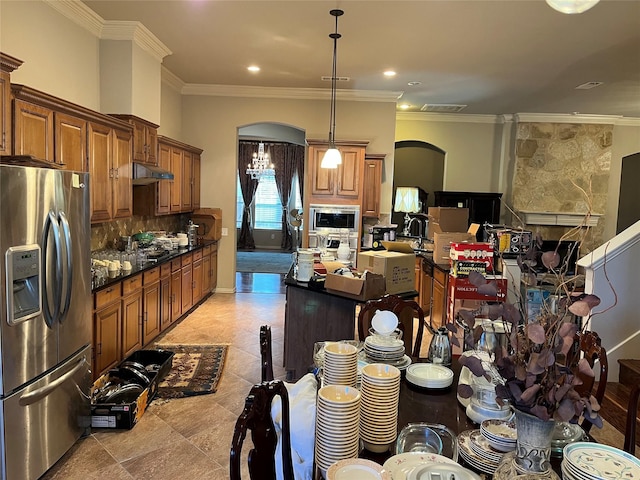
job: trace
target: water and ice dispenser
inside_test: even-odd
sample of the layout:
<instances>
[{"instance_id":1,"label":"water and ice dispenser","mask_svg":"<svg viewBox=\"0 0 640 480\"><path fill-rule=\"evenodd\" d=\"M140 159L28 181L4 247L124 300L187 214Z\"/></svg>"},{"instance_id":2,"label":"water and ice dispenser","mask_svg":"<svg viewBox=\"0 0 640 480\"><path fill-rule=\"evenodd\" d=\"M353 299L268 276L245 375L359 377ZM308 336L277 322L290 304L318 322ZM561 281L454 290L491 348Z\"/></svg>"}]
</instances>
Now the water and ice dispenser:
<instances>
[{"instance_id":1,"label":"water and ice dispenser","mask_svg":"<svg viewBox=\"0 0 640 480\"><path fill-rule=\"evenodd\" d=\"M41 250L38 244L10 247L5 253L5 258L7 294L7 320L9 324L15 324L41 314L42 309L41 280Z\"/></svg>"}]
</instances>

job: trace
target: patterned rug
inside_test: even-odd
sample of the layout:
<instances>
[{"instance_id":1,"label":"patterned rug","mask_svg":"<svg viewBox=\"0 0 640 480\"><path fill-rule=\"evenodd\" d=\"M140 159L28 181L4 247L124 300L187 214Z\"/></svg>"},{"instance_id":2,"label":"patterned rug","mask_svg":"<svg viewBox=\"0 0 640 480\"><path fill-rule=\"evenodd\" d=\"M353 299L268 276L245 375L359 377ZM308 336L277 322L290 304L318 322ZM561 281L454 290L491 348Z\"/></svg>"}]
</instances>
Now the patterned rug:
<instances>
[{"instance_id":1,"label":"patterned rug","mask_svg":"<svg viewBox=\"0 0 640 480\"><path fill-rule=\"evenodd\" d=\"M286 274L289 270L292 264L292 256L291 252L286 252L276 251L272 252L266 251L238 251L236 258L236 271L243 273L271 273Z\"/></svg>"},{"instance_id":2,"label":"patterned rug","mask_svg":"<svg viewBox=\"0 0 640 480\"><path fill-rule=\"evenodd\" d=\"M215 393L222 373L227 352L228 345L184 345L156 344L156 348L175 352L172 363L172 368L160 383L158 389L157 398L165 399L176 398Z\"/></svg>"}]
</instances>

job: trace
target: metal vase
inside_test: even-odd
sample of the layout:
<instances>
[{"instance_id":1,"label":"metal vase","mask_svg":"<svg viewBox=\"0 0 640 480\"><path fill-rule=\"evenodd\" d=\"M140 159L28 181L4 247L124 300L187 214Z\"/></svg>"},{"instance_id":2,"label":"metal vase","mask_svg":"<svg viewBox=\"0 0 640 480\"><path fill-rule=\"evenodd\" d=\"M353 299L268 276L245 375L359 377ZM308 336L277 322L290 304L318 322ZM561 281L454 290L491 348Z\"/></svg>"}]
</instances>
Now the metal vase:
<instances>
[{"instance_id":1,"label":"metal vase","mask_svg":"<svg viewBox=\"0 0 640 480\"><path fill-rule=\"evenodd\" d=\"M553 420L546 421L525 412L515 409L517 432L517 445L516 454L514 461L516 468L523 473L543 473L551 470L550 458L551 446L555 424Z\"/></svg>"}]
</instances>

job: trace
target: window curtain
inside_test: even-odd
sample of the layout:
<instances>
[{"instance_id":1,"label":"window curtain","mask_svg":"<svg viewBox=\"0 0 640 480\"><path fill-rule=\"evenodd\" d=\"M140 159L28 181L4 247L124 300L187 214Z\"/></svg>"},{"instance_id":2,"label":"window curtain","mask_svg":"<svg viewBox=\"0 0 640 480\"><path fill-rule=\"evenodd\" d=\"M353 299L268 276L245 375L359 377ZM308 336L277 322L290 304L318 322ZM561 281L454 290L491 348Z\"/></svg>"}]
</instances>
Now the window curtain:
<instances>
[{"instance_id":1,"label":"window curtain","mask_svg":"<svg viewBox=\"0 0 640 480\"><path fill-rule=\"evenodd\" d=\"M239 181L244 204L241 228L237 243L237 249L247 249L251 250L255 249L255 242L253 234L254 227L251 215L251 204L253 203L258 184L258 180L251 179L251 176L246 174L246 166L251 160L253 153L258 151L259 142L243 141L239 141L238 166Z\"/></svg>"},{"instance_id":2,"label":"window curtain","mask_svg":"<svg viewBox=\"0 0 640 480\"><path fill-rule=\"evenodd\" d=\"M284 143L273 143L268 145L270 152L270 158L274 165L275 173L275 181L280 198L282 209L282 236L281 249L290 251L294 249L293 242L292 228L289 222L289 204L291 195L292 181L302 158L302 165L304 165L304 147L299 145Z\"/></svg>"}]
</instances>

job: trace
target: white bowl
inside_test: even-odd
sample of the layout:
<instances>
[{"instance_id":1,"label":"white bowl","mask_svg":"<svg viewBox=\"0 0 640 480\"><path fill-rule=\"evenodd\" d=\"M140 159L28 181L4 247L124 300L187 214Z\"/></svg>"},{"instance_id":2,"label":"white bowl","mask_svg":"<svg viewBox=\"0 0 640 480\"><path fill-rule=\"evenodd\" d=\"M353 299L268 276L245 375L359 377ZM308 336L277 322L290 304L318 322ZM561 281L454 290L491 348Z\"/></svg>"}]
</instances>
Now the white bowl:
<instances>
[{"instance_id":1,"label":"white bowl","mask_svg":"<svg viewBox=\"0 0 640 480\"><path fill-rule=\"evenodd\" d=\"M178 245L181 246L187 246L188 244L188 239L186 238L179 238Z\"/></svg>"},{"instance_id":2,"label":"white bowl","mask_svg":"<svg viewBox=\"0 0 640 480\"><path fill-rule=\"evenodd\" d=\"M378 334L382 335L386 335L391 334L395 330L398 325L398 317L393 312L389 311L385 311L379 310L374 315L371 322L372 326Z\"/></svg>"}]
</instances>

